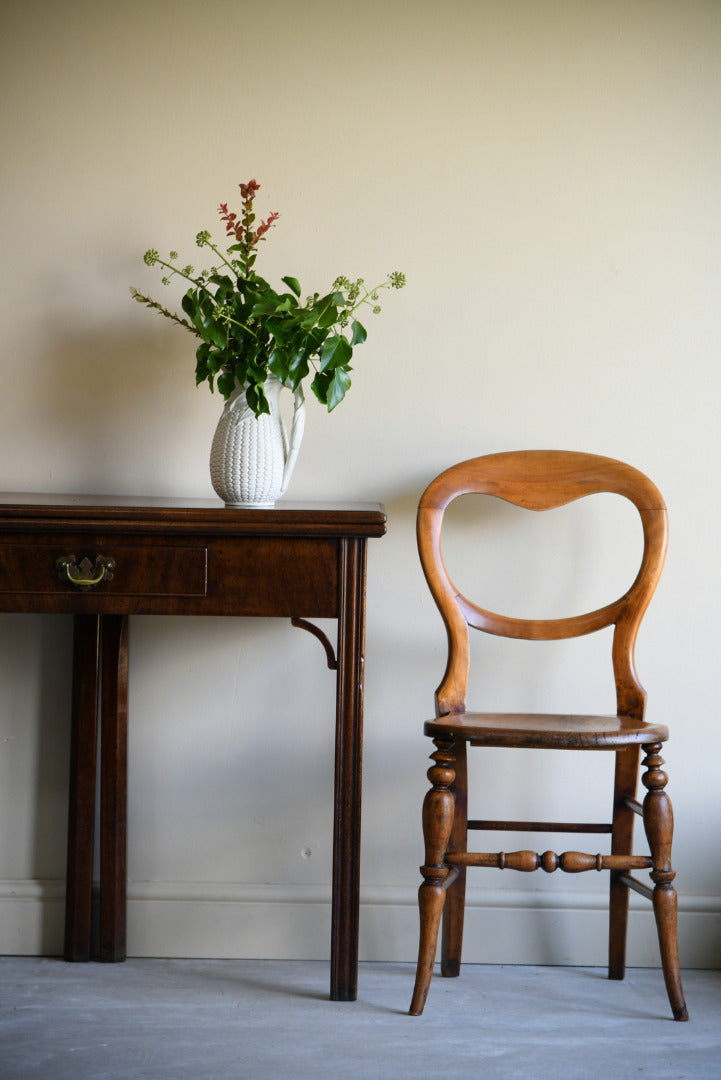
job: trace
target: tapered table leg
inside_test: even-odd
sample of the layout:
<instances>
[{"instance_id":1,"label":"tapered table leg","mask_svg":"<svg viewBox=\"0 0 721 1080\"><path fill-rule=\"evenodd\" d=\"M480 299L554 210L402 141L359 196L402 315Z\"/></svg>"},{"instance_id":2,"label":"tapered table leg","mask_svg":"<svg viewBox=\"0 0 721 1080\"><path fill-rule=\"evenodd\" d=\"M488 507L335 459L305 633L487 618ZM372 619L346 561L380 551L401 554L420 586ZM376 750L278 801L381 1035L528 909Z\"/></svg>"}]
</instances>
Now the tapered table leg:
<instances>
[{"instance_id":1,"label":"tapered table leg","mask_svg":"<svg viewBox=\"0 0 721 1080\"><path fill-rule=\"evenodd\" d=\"M102 621L101 746L100 857L100 960L114 962L126 960L127 806L127 710L128 688L128 617L104 615Z\"/></svg>"},{"instance_id":2,"label":"tapered table leg","mask_svg":"<svg viewBox=\"0 0 721 1080\"><path fill-rule=\"evenodd\" d=\"M366 547L364 539L351 538L342 540L341 551L336 722L333 861L331 952L331 1000L352 1001L357 998L360 862L362 752L364 639L365 625L365 581Z\"/></svg>"},{"instance_id":3,"label":"tapered table leg","mask_svg":"<svg viewBox=\"0 0 721 1080\"><path fill-rule=\"evenodd\" d=\"M64 957L70 961L88 961L91 953L91 923L97 739L97 709L99 678L99 639L100 617L95 615L75 615L74 630L71 743Z\"/></svg>"}]
</instances>

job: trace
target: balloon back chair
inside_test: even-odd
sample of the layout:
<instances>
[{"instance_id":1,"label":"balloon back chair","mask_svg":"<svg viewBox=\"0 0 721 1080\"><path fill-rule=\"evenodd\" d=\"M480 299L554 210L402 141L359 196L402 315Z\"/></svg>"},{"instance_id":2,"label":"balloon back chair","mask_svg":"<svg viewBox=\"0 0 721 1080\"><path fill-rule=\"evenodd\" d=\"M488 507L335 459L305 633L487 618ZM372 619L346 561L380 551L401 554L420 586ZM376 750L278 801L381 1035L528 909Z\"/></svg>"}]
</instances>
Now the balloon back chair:
<instances>
[{"instance_id":1,"label":"balloon back chair","mask_svg":"<svg viewBox=\"0 0 721 1080\"><path fill-rule=\"evenodd\" d=\"M422 1013L431 981L442 915L441 971L446 977L460 974L466 868L479 866L524 871L610 871L609 978L624 977L629 889L652 901L667 992L675 1020L687 1020L677 949L677 901L671 859L673 818L660 751L669 734L665 725L644 721L646 695L634 668L634 648L639 626L661 575L667 543L667 517L663 499L654 484L635 468L607 457L568 451L523 451L488 455L457 464L442 473L428 486L419 503L416 534L423 571L445 624L448 640L447 668L436 693L436 718L426 723L424 731L435 743L423 811L425 854L419 897L421 930L416 980L410 1013ZM491 495L531 511L546 511L599 492L617 493L632 502L640 515L643 528L643 557L635 580L621 598L588 613L565 618L525 619L496 614L469 601L452 582L443 561L441 538L444 513L454 498L471 493ZM614 626L611 654L617 705L616 715L481 713L465 711L469 668L469 627L506 638L546 641L576 637ZM613 799L609 823L468 820L467 814L467 746L614 752L615 760ZM469 829L517 832L610 833L610 854L589 854L577 851L468 852ZM631 854L634 816L642 817L650 855ZM642 783L647 790L642 803L636 797L641 748L644 752ZM651 885L640 880L631 872L649 869Z\"/></svg>"}]
</instances>

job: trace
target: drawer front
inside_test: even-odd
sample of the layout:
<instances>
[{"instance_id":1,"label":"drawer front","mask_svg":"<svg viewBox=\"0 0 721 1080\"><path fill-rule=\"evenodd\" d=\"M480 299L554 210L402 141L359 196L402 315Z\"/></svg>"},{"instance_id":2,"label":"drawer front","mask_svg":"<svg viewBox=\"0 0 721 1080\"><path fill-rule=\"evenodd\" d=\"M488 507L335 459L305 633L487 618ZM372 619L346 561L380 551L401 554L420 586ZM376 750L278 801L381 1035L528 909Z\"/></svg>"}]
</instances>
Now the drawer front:
<instances>
[{"instance_id":1,"label":"drawer front","mask_svg":"<svg viewBox=\"0 0 721 1080\"><path fill-rule=\"evenodd\" d=\"M207 594L207 548L203 546L168 545L146 546L128 546L105 539L100 543L92 540L60 538L51 542L36 539L26 544L8 544L0 546L0 594L48 595L60 597L70 595L89 595L161 597L201 597ZM67 570L58 569L59 558L66 562ZM102 559L113 561L105 571Z\"/></svg>"},{"instance_id":2,"label":"drawer front","mask_svg":"<svg viewBox=\"0 0 721 1080\"><path fill-rule=\"evenodd\" d=\"M209 582L206 609L219 614L236 614L254 616L297 616L336 617L338 609L338 542L330 539L270 537L257 538L250 537L239 539L219 539L212 542L209 555Z\"/></svg>"}]
</instances>

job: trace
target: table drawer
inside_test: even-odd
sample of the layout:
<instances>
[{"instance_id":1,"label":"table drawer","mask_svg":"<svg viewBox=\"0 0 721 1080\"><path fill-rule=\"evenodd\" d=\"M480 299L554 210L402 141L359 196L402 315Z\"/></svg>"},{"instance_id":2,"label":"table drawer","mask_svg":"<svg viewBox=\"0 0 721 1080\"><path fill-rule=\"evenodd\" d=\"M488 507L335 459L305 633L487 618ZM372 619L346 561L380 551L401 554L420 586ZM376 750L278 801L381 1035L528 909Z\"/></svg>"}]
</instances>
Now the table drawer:
<instances>
[{"instance_id":1,"label":"table drawer","mask_svg":"<svg viewBox=\"0 0 721 1080\"><path fill-rule=\"evenodd\" d=\"M62 596L70 594L101 594L110 596L177 597L201 597L207 594L208 570L207 547L200 545L181 545L127 546L106 540L100 543L59 537L51 543L34 539L32 543L0 545L0 594L14 593ZM67 569L58 566L58 559L66 560ZM113 560L104 571L103 560Z\"/></svg>"},{"instance_id":2,"label":"table drawer","mask_svg":"<svg viewBox=\"0 0 721 1080\"><path fill-rule=\"evenodd\" d=\"M250 616L295 616L336 617L338 609L338 577L339 555L337 540L325 538L313 539L301 537L248 537L239 539L220 538L210 542L208 598L206 609L218 614L238 614Z\"/></svg>"}]
</instances>

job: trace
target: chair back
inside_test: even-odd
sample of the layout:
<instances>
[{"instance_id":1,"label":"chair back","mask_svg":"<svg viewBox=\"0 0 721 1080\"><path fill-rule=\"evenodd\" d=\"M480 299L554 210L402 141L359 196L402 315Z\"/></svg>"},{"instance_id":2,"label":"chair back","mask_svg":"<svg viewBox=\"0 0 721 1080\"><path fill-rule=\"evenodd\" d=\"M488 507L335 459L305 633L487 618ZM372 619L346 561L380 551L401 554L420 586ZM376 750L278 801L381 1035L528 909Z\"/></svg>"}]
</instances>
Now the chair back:
<instances>
[{"instance_id":1,"label":"chair back","mask_svg":"<svg viewBox=\"0 0 721 1080\"><path fill-rule=\"evenodd\" d=\"M634 649L639 626L657 585L663 566L667 544L667 512L659 490L642 472L615 459L581 452L536 450L492 454L464 461L444 471L430 483L420 500L417 517L417 541L424 574L446 626L448 637L448 660L444 677L436 692L436 715L464 712L470 660L468 626L502 637L543 640L578 637L614 624L612 656L619 716L642 721L646 695L634 669ZM643 530L643 554L639 571L630 588L616 600L596 610L566 618L528 619L504 616L485 609L465 597L453 583L443 561L441 538L445 511L455 498L470 493L491 495L533 511L551 510L592 494L605 492L619 494L632 502L640 514Z\"/></svg>"}]
</instances>

